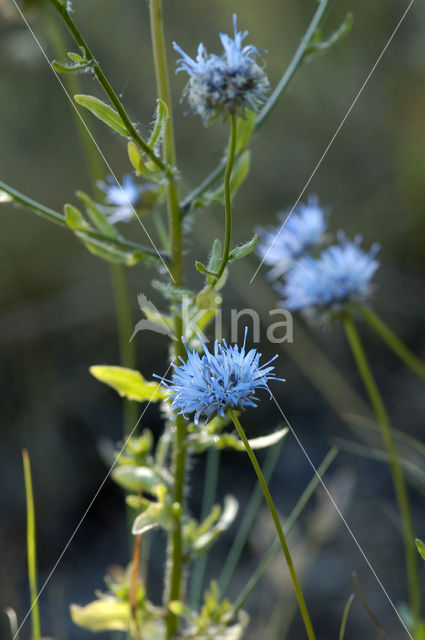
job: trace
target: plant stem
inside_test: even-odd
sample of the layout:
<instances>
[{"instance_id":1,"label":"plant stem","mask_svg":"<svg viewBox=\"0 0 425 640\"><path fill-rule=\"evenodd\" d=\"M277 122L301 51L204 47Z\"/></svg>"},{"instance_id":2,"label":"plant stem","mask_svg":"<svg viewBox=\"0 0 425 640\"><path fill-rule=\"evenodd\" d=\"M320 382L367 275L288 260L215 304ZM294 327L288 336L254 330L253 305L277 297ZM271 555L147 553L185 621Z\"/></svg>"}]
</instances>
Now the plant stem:
<instances>
[{"instance_id":1,"label":"plant stem","mask_svg":"<svg viewBox=\"0 0 425 640\"><path fill-rule=\"evenodd\" d=\"M174 423L173 446L174 489L173 500L178 507L176 511L174 528L169 537L167 548L167 562L168 572L165 597L165 603L167 611L166 626L166 640L170 640L178 628L178 618L169 610L168 602L180 599L182 589L183 571L182 514L184 507L184 495L186 456L185 438L186 434L186 423L183 416L177 416ZM166 166L176 166L176 157L173 124L173 116L163 23L162 0L150 0L150 13L151 31L155 68L158 96L167 104L169 116L163 142L163 158ZM176 178L170 174L167 187L167 206L171 253L170 270L175 287L181 287L183 278L182 243L182 218L180 208ZM181 310L174 301L170 310L174 320L174 333L176 337L173 347L173 358L185 357L186 353L181 338L183 331Z\"/></svg>"},{"instance_id":2,"label":"plant stem","mask_svg":"<svg viewBox=\"0 0 425 640\"><path fill-rule=\"evenodd\" d=\"M31 606L32 636L32 640L41 640L41 635L40 618L38 598L37 570L36 549L36 537L35 520L34 503L32 483L30 459L27 450L23 450L23 460L26 498L27 520L27 547L28 569L28 574L30 590Z\"/></svg>"},{"instance_id":3,"label":"plant stem","mask_svg":"<svg viewBox=\"0 0 425 640\"><path fill-rule=\"evenodd\" d=\"M264 123L289 85L296 73L302 65L305 59L310 41L315 32L321 25L330 7L333 0L321 0L318 5L317 9L293 57L272 94L256 119L254 129L256 133ZM186 197L181 206L184 215L189 212L192 202L199 198L223 175L227 163L223 160L205 179L201 184Z\"/></svg>"},{"instance_id":4,"label":"plant stem","mask_svg":"<svg viewBox=\"0 0 425 640\"><path fill-rule=\"evenodd\" d=\"M124 123L129 135L140 148L156 165L159 169L164 171L167 169L166 165L154 152L143 139L130 119L119 98L106 77L84 38L69 13L65 5L58 0L50 0L51 4L61 16L76 42L86 55L86 59L91 63L91 66L99 82Z\"/></svg>"},{"instance_id":5,"label":"plant stem","mask_svg":"<svg viewBox=\"0 0 425 640\"><path fill-rule=\"evenodd\" d=\"M232 420L244 445L256 473L272 516L289 571L291 576L295 592L308 637L311 640L315 640L315 636L302 591L297 576L283 530L272 498L258 462L234 410L229 409L228 413Z\"/></svg>"},{"instance_id":6,"label":"plant stem","mask_svg":"<svg viewBox=\"0 0 425 640\"><path fill-rule=\"evenodd\" d=\"M414 543L415 537L412 517L405 479L395 443L390 420L370 367L356 327L350 317L346 315L343 320L344 328L358 369L381 428L382 435L388 454L397 501L401 516L408 578L410 606L416 624L419 624L421 612L420 595L420 587L417 556Z\"/></svg>"},{"instance_id":7,"label":"plant stem","mask_svg":"<svg viewBox=\"0 0 425 640\"><path fill-rule=\"evenodd\" d=\"M333 447L326 456L303 492L289 516L284 527L284 534L288 535L297 521L316 489L322 478L335 458L338 452L337 448ZM265 555L257 568L246 583L242 592L234 603L234 608L236 612L242 607L252 591L266 571L280 547L280 539L276 538Z\"/></svg>"},{"instance_id":8,"label":"plant stem","mask_svg":"<svg viewBox=\"0 0 425 640\"><path fill-rule=\"evenodd\" d=\"M110 264L109 269L115 304L117 327L120 351L120 362L123 367L135 368L136 360L135 343L129 341L133 328L133 323L125 267L117 264ZM74 109L71 109L74 121L80 140L89 172L91 183L92 195L95 195L97 181L103 177L103 163L86 129ZM60 59L66 56L66 47L61 30L52 14L46 10L45 16L48 32L55 54ZM123 402L123 437L126 438L131 432L137 420L137 404L125 398ZM64 83L71 95L81 93L79 79L74 74L64 74Z\"/></svg>"},{"instance_id":9,"label":"plant stem","mask_svg":"<svg viewBox=\"0 0 425 640\"><path fill-rule=\"evenodd\" d=\"M236 116L231 114L230 119L231 127L226 168L224 180L225 212L225 234L223 254L218 270L216 282L219 280L225 269L229 259L231 236L232 223L231 200L231 176L234 164L236 144Z\"/></svg>"},{"instance_id":10,"label":"plant stem","mask_svg":"<svg viewBox=\"0 0 425 640\"><path fill-rule=\"evenodd\" d=\"M422 379L425 380L425 364L410 351L396 335L372 309L365 307L361 307L360 312L368 323L400 359L417 375Z\"/></svg>"}]
</instances>

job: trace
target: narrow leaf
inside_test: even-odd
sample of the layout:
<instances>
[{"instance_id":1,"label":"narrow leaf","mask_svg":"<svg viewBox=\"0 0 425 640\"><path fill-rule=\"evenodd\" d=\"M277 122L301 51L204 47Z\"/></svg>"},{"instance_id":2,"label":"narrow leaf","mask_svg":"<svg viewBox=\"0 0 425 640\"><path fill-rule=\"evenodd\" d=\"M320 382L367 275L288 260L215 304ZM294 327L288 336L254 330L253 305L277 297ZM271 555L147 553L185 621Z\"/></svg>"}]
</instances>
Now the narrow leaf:
<instances>
[{"instance_id":1,"label":"narrow leaf","mask_svg":"<svg viewBox=\"0 0 425 640\"><path fill-rule=\"evenodd\" d=\"M81 191L77 191L76 196L84 203L87 214L97 229L107 237L117 237L118 234L114 226L108 221L106 217L99 209L96 202L95 202L85 193Z\"/></svg>"},{"instance_id":2,"label":"narrow leaf","mask_svg":"<svg viewBox=\"0 0 425 640\"><path fill-rule=\"evenodd\" d=\"M217 274L212 272L205 267L201 262L197 261L196 260L195 265L196 269L201 273L205 275L212 276L217 276Z\"/></svg>"},{"instance_id":3,"label":"narrow leaf","mask_svg":"<svg viewBox=\"0 0 425 640\"><path fill-rule=\"evenodd\" d=\"M71 229L80 231L81 230L88 230L93 229L87 222L84 218L81 212L74 206L69 204L64 205L65 218L66 222Z\"/></svg>"},{"instance_id":4,"label":"narrow leaf","mask_svg":"<svg viewBox=\"0 0 425 640\"><path fill-rule=\"evenodd\" d=\"M77 103L86 108L111 128L125 137L130 137L126 127L119 114L109 105L97 98L89 95L78 94L73 97Z\"/></svg>"},{"instance_id":5,"label":"narrow leaf","mask_svg":"<svg viewBox=\"0 0 425 640\"><path fill-rule=\"evenodd\" d=\"M36 550L36 531L34 502L30 460L27 450L23 450L23 460L26 500L27 522L27 545L28 573L31 601L31 610L32 634L33 640L41 640L40 615L38 597L37 563Z\"/></svg>"},{"instance_id":6,"label":"narrow leaf","mask_svg":"<svg viewBox=\"0 0 425 640\"><path fill-rule=\"evenodd\" d=\"M258 241L258 236L256 233L251 240L235 248L230 252L229 257L229 261L233 261L241 259L250 254L256 248Z\"/></svg>"},{"instance_id":7,"label":"narrow leaf","mask_svg":"<svg viewBox=\"0 0 425 640\"><path fill-rule=\"evenodd\" d=\"M155 118L154 128L152 132L151 136L148 142L149 147L154 148L157 143L161 140L166 128L167 123L169 115L168 107L164 101L158 98L157 103L157 108Z\"/></svg>"},{"instance_id":8,"label":"narrow leaf","mask_svg":"<svg viewBox=\"0 0 425 640\"><path fill-rule=\"evenodd\" d=\"M422 558L425 560L425 544L422 540L418 539L415 540L417 548Z\"/></svg>"}]
</instances>

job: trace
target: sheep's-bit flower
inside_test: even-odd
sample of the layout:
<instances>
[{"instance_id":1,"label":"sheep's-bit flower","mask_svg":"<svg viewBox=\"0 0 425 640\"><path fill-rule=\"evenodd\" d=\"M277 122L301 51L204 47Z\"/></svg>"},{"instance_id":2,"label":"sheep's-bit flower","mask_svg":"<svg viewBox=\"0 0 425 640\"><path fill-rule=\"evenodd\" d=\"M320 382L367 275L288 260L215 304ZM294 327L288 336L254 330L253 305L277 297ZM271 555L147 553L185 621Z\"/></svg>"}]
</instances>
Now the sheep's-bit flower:
<instances>
[{"instance_id":1,"label":"sheep's-bit flower","mask_svg":"<svg viewBox=\"0 0 425 640\"><path fill-rule=\"evenodd\" d=\"M327 215L320 206L317 196L311 195L306 205L302 203L290 214L286 213L280 214L281 225L267 228L259 227L256 230L260 238L256 251L265 264L273 267L268 274L269 278L274 280L290 269L296 259L310 249L319 246L327 228Z\"/></svg>"},{"instance_id":2,"label":"sheep's-bit flower","mask_svg":"<svg viewBox=\"0 0 425 640\"><path fill-rule=\"evenodd\" d=\"M353 241L347 240L344 233L340 232L338 236L339 244L333 245L324 250L318 259L308 256L300 258L286 276L286 281L281 290L285 298L283 302L286 308L290 310L302 310L313 319L323 319L341 312L346 304L365 304L372 289L371 280L380 263L375 258L380 246L375 243L367 253L360 246L362 239L358 234Z\"/></svg>"},{"instance_id":3,"label":"sheep's-bit flower","mask_svg":"<svg viewBox=\"0 0 425 640\"><path fill-rule=\"evenodd\" d=\"M103 213L107 215L109 221L113 224L120 222L129 222L134 216L134 210L141 202L143 191L150 192L155 185L152 183L146 183L142 185L136 183L130 173L123 176L121 187L117 184L115 179L111 176L106 177L106 182L98 181L97 185L105 194L106 206L100 207Z\"/></svg>"},{"instance_id":4,"label":"sheep's-bit flower","mask_svg":"<svg viewBox=\"0 0 425 640\"><path fill-rule=\"evenodd\" d=\"M189 81L184 93L187 97L190 106L193 111L201 116L205 124L209 123L221 113L225 116L229 114L237 114L243 117L246 109L257 111L264 102L269 86L269 81L264 71L256 61L259 54L258 49L252 45L241 46L248 32L237 31L237 18L235 14L233 18L234 28L234 39L225 34L219 34L224 51L223 55L208 54L203 43L199 44L196 60L187 55L178 44L173 43L174 48L181 56L176 72L183 71L187 72L189 76Z\"/></svg>"},{"instance_id":5,"label":"sheep's-bit flower","mask_svg":"<svg viewBox=\"0 0 425 640\"><path fill-rule=\"evenodd\" d=\"M283 380L273 375L274 367L269 365L277 356L262 365L258 364L262 355L254 349L245 352L246 335L245 331L245 339L241 348L236 345L230 346L223 340L220 344L216 339L213 353L202 343L204 353L200 355L196 350L190 351L186 346L187 362L181 359L181 364L175 365L171 380L162 379L172 400L172 409L187 417L194 413L194 423L198 424L200 417L205 415L207 422L218 414L223 417L229 408L241 410L250 406L255 407L257 399L255 393L257 389L262 388L270 392L267 384L269 380Z\"/></svg>"}]
</instances>

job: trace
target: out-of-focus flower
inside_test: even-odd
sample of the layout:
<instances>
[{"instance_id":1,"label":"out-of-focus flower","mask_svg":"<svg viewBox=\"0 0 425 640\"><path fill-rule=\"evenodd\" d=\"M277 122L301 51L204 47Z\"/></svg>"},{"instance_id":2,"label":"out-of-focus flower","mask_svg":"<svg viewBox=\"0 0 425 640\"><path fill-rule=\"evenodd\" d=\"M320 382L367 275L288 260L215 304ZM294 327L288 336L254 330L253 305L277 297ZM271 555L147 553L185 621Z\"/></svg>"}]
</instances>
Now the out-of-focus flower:
<instances>
[{"instance_id":1,"label":"out-of-focus flower","mask_svg":"<svg viewBox=\"0 0 425 640\"><path fill-rule=\"evenodd\" d=\"M311 195L306 204L300 203L286 221L288 214L280 214L281 222L279 226L265 228L259 226L256 230L260 238L256 251L265 264L272 267L268 274L269 278L274 280L286 272L300 256L310 249L319 246L327 228L327 215L320 206L317 196Z\"/></svg>"},{"instance_id":2,"label":"out-of-focus flower","mask_svg":"<svg viewBox=\"0 0 425 640\"><path fill-rule=\"evenodd\" d=\"M181 364L175 366L171 380L163 380L169 392L172 402L172 409L187 417L194 414L194 420L197 425L200 417L205 416L208 421L218 414L223 417L229 408L241 410L249 406L255 407L257 399L255 395L257 389L261 388L269 391L267 382L271 380L283 380L273 375L274 367L269 365L277 356L261 366L259 362L262 355L254 349L245 352L246 335L245 331L245 339L241 348L237 345L229 346L224 340L220 343L216 340L212 354L203 342L203 354L199 354L196 350L189 351L186 346L187 356L187 361L181 360Z\"/></svg>"},{"instance_id":3,"label":"out-of-focus flower","mask_svg":"<svg viewBox=\"0 0 425 640\"><path fill-rule=\"evenodd\" d=\"M123 177L121 187L117 184L115 179L111 176L106 177L106 182L100 180L97 184L100 189L105 193L105 200L107 204L99 207L104 214L108 217L109 222L113 223L122 222L128 222L135 216L134 211L137 206L141 204L143 193L149 194L156 188L156 184L148 182L141 185L136 183L131 174L127 174Z\"/></svg>"},{"instance_id":4,"label":"out-of-focus flower","mask_svg":"<svg viewBox=\"0 0 425 640\"><path fill-rule=\"evenodd\" d=\"M284 296L283 305L290 310L302 310L313 319L323 319L341 312L346 304L365 304L372 289L371 280L379 265L379 261L375 257L379 249L379 245L375 243L367 253L360 246L362 240L361 236L356 236L353 241L347 240L344 233L340 232L338 236L338 244L331 246L324 250L318 259L308 256L303 257L296 261L286 275L285 283L280 289Z\"/></svg>"},{"instance_id":5,"label":"out-of-focus flower","mask_svg":"<svg viewBox=\"0 0 425 640\"><path fill-rule=\"evenodd\" d=\"M181 56L177 70L187 72L189 76L189 81L184 93L187 97L190 106L193 111L201 116L205 124L209 123L221 113L225 116L229 114L236 114L244 116L246 110L258 111L259 107L264 103L269 86L269 81L263 69L258 65L257 60L259 53L257 48L252 45L243 46L243 41L249 32L237 31L237 18L234 14L234 38L224 34L219 34L224 51L223 55L208 54L203 43L199 44L196 60L187 55L178 44L172 43L175 49Z\"/></svg>"}]
</instances>

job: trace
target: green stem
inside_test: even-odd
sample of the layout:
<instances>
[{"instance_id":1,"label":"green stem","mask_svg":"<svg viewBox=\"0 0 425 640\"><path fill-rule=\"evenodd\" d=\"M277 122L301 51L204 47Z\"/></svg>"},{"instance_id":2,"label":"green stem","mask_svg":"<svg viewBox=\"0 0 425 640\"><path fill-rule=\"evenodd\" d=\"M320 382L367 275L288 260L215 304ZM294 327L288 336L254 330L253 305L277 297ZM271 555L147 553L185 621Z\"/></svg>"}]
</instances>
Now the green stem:
<instances>
[{"instance_id":1,"label":"green stem","mask_svg":"<svg viewBox=\"0 0 425 640\"><path fill-rule=\"evenodd\" d=\"M28 569L28 574L30 590L31 606L32 636L32 640L41 640L41 635L40 616L38 598L37 569L36 550L36 537L35 520L34 503L31 472L31 467L28 453L25 449L23 452L23 459L26 499L27 517L27 547Z\"/></svg>"},{"instance_id":2,"label":"green stem","mask_svg":"<svg viewBox=\"0 0 425 640\"><path fill-rule=\"evenodd\" d=\"M85 53L88 61L104 91L120 116L127 130L129 135L140 148L156 165L160 170L165 171L167 168L166 164L160 159L143 139L130 119L119 98L106 77L84 38L67 10L66 6L58 0L50 0L50 2L63 19L70 32L79 46Z\"/></svg>"},{"instance_id":3,"label":"green stem","mask_svg":"<svg viewBox=\"0 0 425 640\"><path fill-rule=\"evenodd\" d=\"M228 413L232 420L244 445L256 473L272 516L289 571L291 576L295 592L308 637L311 640L315 640L315 636L302 591L297 576L286 540L274 503L258 462L234 410L229 409Z\"/></svg>"},{"instance_id":4,"label":"green stem","mask_svg":"<svg viewBox=\"0 0 425 640\"><path fill-rule=\"evenodd\" d=\"M78 115L75 109L71 109L76 129L80 139L91 180L94 188L97 181L103 178L104 173L102 160L80 117ZM53 46L55 56L59 59L65 59L67 54L67 49L65 40L61 29L52 13L46 10L44 14L48 35ZM63 81L68 91L71 96L81 93L78 76L68 72L68 74L63 74Z\"/></svg>"},{"instance_id":5,"label":"green stem","mask_svg":"<svg viewBox=\"0 0 425 640\"><path fill-rule=\"evenodd\" d=\"M2 191L9 196L11 201L28 209L47 220L54 223L63 228L71 231L70 227L66 223L64 215L39 203L23 194L0 180L0 200ZM138 251L160 261L156 250L122 238L114 238L110 236L106 236L98 231L84 231L83 235L115 246L120 249L124 249L132 251ZM168 260L169 256L165 253L160 253L163 259Z\"/></svg>"},{"instance_id":6,"label":"green stem","mask_svg":"<svg viewBox=\"0 0 425 640\"><path fill-rule=\"evenodd\" d=\"M179 600L182 593L183 567L182 515L184 508L184 495L186 460L186 422L182 416L177 416L174 421L173 450L174 488L173 499L176 506L174 527L169 537L167 548L167 562L168 572L165 597L165 603L167 611L166 626L166 636L167 640L173 636L178 626L178 618L169 610L168 603L174 600ZM167 105L169 116L163 142L163 158L166 166L176 166L176 157L173 124L173 115L163 23L162 0L150 0L150 17L152 42L158 95ZM167 207L170 236L171 258L170 267L173 283L177 287L181 287L183 278L182 241L182 222L177 185L174 175L170 173L167 188ZM174 321L174 333L176 337L172 354L174 358L185 357L185 350L181 338L183 331L182 314L177 304L172 302L171 311Z\"/></svg>"},{"instance_id":7,"label":"green stem","mask_svg":"<svg viewBox=\"0 0 425 640\"><path fill-rule=\"evenodd\" d=\"M333 447L326 456L303 492L288 518L284 528L284 532L286 536L288 535L297 521L316 489L322 478L335 458L338 452L337 448ZM239 611L267 569L276 554L280 548L280 541L277 537L270 546L268 551L255 571L245 585L243 590L235 602L234 607L235 611Z\"/></svg>"},{"instance_id":8,"label":"green stem","mask_svg":"<svg viewBox=\"0 0 425 640\"><path fill-rule=\"evenodd\" d=\"M224 180L225 212L225 235L223 253L221 261L218 270L216 281L218 281L222 275L226 267L229 259L232 223L231 198L231 177L235 158L236 140L236 132L237 124L235 115L231 114L230 119L231 127L226 168Z\"/></svg>"},{"instance_id":9,"label":"green stem","mask_svg":"<svg viewBox=\"0 0 425 640\"><path fill-rule=\"evenodd\" d=\"M356 328L350 317L346 315L343 320L345 331L358 369L381 428L382 435L389 457L394 486L401 517L408 577L410 606L416 624L419 624L421 612L420 595L420 587L417 556L414 543L415 537L412 517L405 479L395 443L390 420L367 359L366 355Z\"/></svg>"},{"instance_id":10,"label":"green stem","mask_svg":"<svg viewBox=\"0 0 425 640\"><path fill-rule=\"evenodd\" d=\"M278 84L256 119L254 127L254 132L258 131L264 123L270 114L300 68L305 60L311 39L315 32L321 25L330 7L332 0L321 0L304 36L292 59L281 78ZM201 184L186 197L181 206L182 210L185 214L189 212L193 202L202 196L224 173L226 166L226 161L222 161L217 166Z\"/></svg>"},{"instance_id":11,"label":"green stem","mask_svg":"<svg viewBox=\"0 0 425 640\"><path fill-rule=\"evenodd\" d=\"M128 341L134 328L125 269L122 265L110 264L110 277L114 295L120 352L120 362L123 367L136 368L136 360L135 343ZM76 129L79 136L90 176L93 195L96 191L96 182L103 177L103 165L100 157L87 131L74 109L72 109ZM48 32L56 56L60 59L66 56L66 47L62 32L52 14L46 10L45 15ZM137 404L124 398L123 403L123 434L124 438L129 436L137 420ZM64 81L69 93L73 95L81 93L79 80L74 74L64 74Z\"/></svg>"},{"instance_id":12,"label":"green stem","mask_svg":"<svg viewBox=\"0 0 425 640\"><path fill-rule=\"evenodd\" d=\"M256 517L261 506L263 495L259 481L257 483L246 508L241 522L221 571L218 581L221 595L225 593L228 587L248 538ZM264 476L267 483L269 482L273 473L286 438L283 438L280 442L269 450L264 465Z\"/></svg>"},{"instance_id":13,"label":"green stem","mask_svg":"<svg viewBox=\"0 0 425 640\"><path fill-rule=\"evenodd\" d=\"M425 364L410 351L396 335L372 309L365 307L361 307L360 312L368 323L400 359L417 375L422 379L425 380Z\"/></svg>"}]
</instances>

